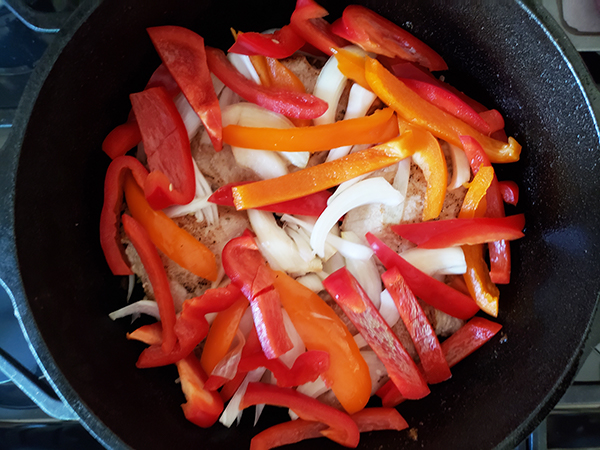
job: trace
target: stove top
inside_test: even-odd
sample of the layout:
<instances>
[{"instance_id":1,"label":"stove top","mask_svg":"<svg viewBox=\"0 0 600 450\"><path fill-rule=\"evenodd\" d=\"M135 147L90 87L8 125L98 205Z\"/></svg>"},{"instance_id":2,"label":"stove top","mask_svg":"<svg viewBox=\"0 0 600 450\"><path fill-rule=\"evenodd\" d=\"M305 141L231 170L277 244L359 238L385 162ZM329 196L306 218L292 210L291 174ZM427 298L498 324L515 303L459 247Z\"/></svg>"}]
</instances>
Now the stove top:
<instances>
[{"instance_id":1,"label":"stove top","mask_svg":"<svg viewBox=\"0 0 600 450\"><path fill-rule=\"evenodd\" d=\"M19 100L31 73L53 36L77 5L78 0L0 0L0 150L6 140ZM582 365L574 382L562 399L542 424L518 446L516 450L575 449L600 449L600 314L597 314L590 341L595 347ZM97 449L102 448L77 421L57 419L45 413L0 371L0 450ZM556 18L581 54L596 82L600 83L600 15L596 0L540 0L550 13ZM14 316L11 301L0 284L0 349L16 359L20 364L43 383L43 377Z\"/></svg>"}]
</instances>

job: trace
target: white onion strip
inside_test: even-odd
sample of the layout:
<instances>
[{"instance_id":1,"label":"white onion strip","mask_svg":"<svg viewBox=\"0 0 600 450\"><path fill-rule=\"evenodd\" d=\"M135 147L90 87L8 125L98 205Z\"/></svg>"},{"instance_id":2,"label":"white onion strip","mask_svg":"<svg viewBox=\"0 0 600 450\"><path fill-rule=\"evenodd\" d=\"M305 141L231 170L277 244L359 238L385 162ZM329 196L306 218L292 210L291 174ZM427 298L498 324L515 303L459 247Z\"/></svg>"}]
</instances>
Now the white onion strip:
<instances>
[{"instance_id":1,"label":"white onion strip","mask_svg":"<svg viewBox=\"0 0 600 450\"><path fill-rule=\"evenodd\" d=\"M462 186L470 180L471 173L469 161L464 151L460 148L448 143L449 151L452 161L452 176L448 186L448 190L454 190Z\"/></svg>"},{"instance_id":2,"label":"white onion strip","mask_svg":"<svg viewBox=\"0 0 600 450\"><path fill-rule=\"evenodd\" d=\"M328 103L328 110L320 117L313 119L314 125L322 125L334 123L336 118L337 108L340 98L347 81L347 77L339 70L337 59L332 55L322 69L318 77L312 94Z\"/></svg>"},{"instance_id":3,"label":"white onion strip","mask_svg":"<svg viewBox=\"0 0 600 450\"><path fill-rule=\"evenodd\" d=\"M380 297L380 307L379 311L381 315L389 326L392 327L397 323L400 317L397 307L395 304L393 299L389 293L386 289L381 292Z\"/></svg>"},{"instance_id":4,"label":"white onion strip","mask_svg":"<svg viewBox=\"0 0 600 450\"><path fill-rule=\"evenodd\" d=\"M379 203L391 206L396 206L404 201L404 197L395 189L382 177L376 177L361 181L352 186L339 195L324 211L320 216L315 224L311 237L311 245L318 256L322 257L324 254L324 246L329 230L350 210L363 205L374 203Z\"/></svg>"},{"instance_id":5,"label":"white onion strip","mask_svg":"<svg viewBox=\"0 0 600 450\"><path fill-rule=\"evenodd\" d=\"M249 372L238 389L232 397L220 417L218 422L229 428L236 419L240 420L242 411L240 408L240 404L249 383L260 381L266 370L263 366L254 370Z\"/></svg>"},{"instance_id":6,"label":"white onion strip","mask_svg":"<svg viewBox=\"0 0 600 450\"><path fill-rule=\"evenodd\" d=\"M113 321L126 316L133 315L145 314L154 317L158 320L160 320L160 316L158 308L156 301L150 300L144 299L146 300L140 300L110 313L109 318Z\"/></svg>"},{"instance_id":7,"label":"white onion strip","mask_svg":"<svg viewBox=\"0 0 600 450\"><path fill-rule=\"evenodd\" d=\"M382 283L379 271L373 258L365 260L361 260L350 258L346 258L346 266L348 270L357 280L377 309L379 309L380 301L380 295L382 291ZM355 243L360 244L362 243L361 239L353 232L350 231L346 232L342 232L342 238Z\"/></svg>"},{"instance_id":8,"label":"white onion strip","mask_svg":"<svg viewBox=\"0 0 600 450\"><path fill-rule=\"evenodd\" d=\"M368 259L373 255L373 251L367 246L353 243L343 239L342 238L331 233L326 234L326 243L329 244L336 249L342 256L357 259ZM312 234L314 225L290 215L284 214L281 218L282 221L294 223L300 226Z\"/></svg>"},{"instance_id":9,"label":"white onion strip","mask_svg":"<svg viewBox=\"0 0 600 450\"><path fill-rule=\"evenodd\" d=\"M364 88L355 82L350 90L346 111L343 120L345 120L364 117L377 97L374 93ZM351 150L353 146L352 145L348 145L332 149L329 152L326 161L328 162L346 156Z\"/></svg>"},{"instance_id":10,"label":"white onion strip","mask_svg":"<svg viewBox=\"0 0 600 450\"><path fill-rule=\"evenodd\" d=\"M466 265L464 253L461 247L453 247L437 249L430 249L412 248L405 251L400 254L406 261L431 276L436 275L456 274L457 275L466 273Z\"/></svg>"},{"instance_id":11,"label":"white onion strip","mask_svg":"<svg viewBox=\"0 0 600 450\"><path fill-rule=\"evenodd\" d=\"M243 75L247 78L254 81L258 84L261 84L260 78L249 57L250 56L234 53L228 53L227 57L233 66Z\"/></svg>"}]
</instances>

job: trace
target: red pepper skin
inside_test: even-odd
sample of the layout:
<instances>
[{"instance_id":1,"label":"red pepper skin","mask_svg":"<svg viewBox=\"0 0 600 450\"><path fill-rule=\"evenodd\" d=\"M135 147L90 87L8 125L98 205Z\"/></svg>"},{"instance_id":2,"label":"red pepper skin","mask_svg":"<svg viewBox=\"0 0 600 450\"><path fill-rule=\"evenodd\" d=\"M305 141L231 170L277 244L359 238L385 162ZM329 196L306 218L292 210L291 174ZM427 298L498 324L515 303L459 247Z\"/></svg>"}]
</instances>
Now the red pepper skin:
<instances>
[{"instance_id":1,"label":"red pepper skin","mask_svg":"<svg viewBox=\"0 0 600 450\"><path fill-rule=\"evenodd\" d=\"M442 350L448 364L451 368L479 348L493 337L503 327L499 324L480 317L474 317L456 332L441 344ZM382 399L382 406L393 407L406 400L395 386L390 380L377 391L376 395Z\"/></svg>"},{"instance_id":2,"label":"red pepper skin","mask_svg":"<svg viewBox=\"0 0 600 450\"><path fill-rule=\"evenodd\" d=\"M487 123L490 130L490 135L499 131L503 130L505 126L504 118L497 110L493 109L494 110L489 110L481 111L478 113L483 120Z\"/></svg>"},{"instance_id":3,"label":"red pepper skin","mask_svg":"<svg viewBox=\"0 0 600 450\"><path fill-rule=\"evenodd\" d=\"M384 407L369 407L351 415L351 418L356 422L360 432L364 432L384 430L394 430L399 431L408 428L408 424L396 409Z\"/></svg>"},{"instance_id":4,"label":"red pepper skin","mask_svg":"<svg viewBox=\"0 0 600 450\"><path fill-rule=\"evenodd\" d=\"M398 62L398 59L393 59L388 65L393 74L400 79L409 79L423 82L435 85L439 87L443 87L441 82L429 71L414 63L404 61ZM384 65L385 65L385 58L381 58Z\"/></svg>"},{"instance_id":5,"label":"red pepper skin","mask_svg":"<svg viewBox=\"0 0 600 450\"><path fill-rule=\"evenodd\" d=\"M329 369L329 355L326 351L313 350L309 350L298 356L291 369L286 366L280 359L268 359L262 352L242 357L237 368L239 372L248 372L260 367L265 367L272 372L276 379L278 387L295 387L309 382L313 382L324 372Z\"/></svg>"},{"instance_id":6,"label":"red pepper skin","mask_svg":"<svg viewBox=\"0 0 600 450\"><path fill-rule=\"evenodd\" d=\"M138 183L143 185L148 175L148 171L136 158L129 156L121 156L114 159L108 167L105 178L104 191L104 201L100 219L100 242L107 262L114 275L131 275L132 273L122 244L119 230L120 226L120 218L123 201L123 188L127 173L131 172Z\"/></svg>"},{"instance_id":7,"label":"red pepper skin","mask_svg":"<svg viewBox=\"0 0 600 450\"><path fill-rule=\"evenodd\" d=\"M194 110L198 115L208 133L214 148L219 152L222 148L222 126L220 108L207 65L204 41L202 37L188 29L176 26L161 26L146 29L159 55Z\"/></svg>"},{"instance_id":8,"label":"red pepper skin","mask_svg":"<svg viewBox=\"0 0 600 450\"><path fill-rule=\"evenodd\" d=\"M309 44L327 55L331 56L336 48L344 47L349 44L345 39L341 38L332 32L331 26L323 17L328 15L328 11L312 0L297 0L295 9L291 17L290 24L294 31Z\"/></svg>"},{"instance_id":9,"label":"red pepper skin","mask_svg":"<svg viewBox=\"0 0 600 450\"><path fill-rule=\"evenodd\" d=\"M229 61L222 50L206 47L207 62L210 69L217 78L232 90L246 100L270 110L292 118L305 119L313 119L324 114L328 107L327 103L319 98L312 95L279 88L262 86L244 77Z\"/></svg>"},{"instance_id":10,"label":"red pepper skin","mask_svg":"<svg viewBox=\"0 0 600 450\"><path fill-rule=\"evenodd\" d=\"M271 34L264 34L253 32L239 33L236 42L229 48L228 52L231 52L250 56L257 55L261 55L277 59L283 59L293 55L297 51L301 49L305 44L305 40L298 35L289 24Z\"/></svg>"},{"instance_id":11,"label":"red pepper skin","mask_svg":"<svg viewBox=\"0 0 600 450\"><path fill-rule=\"evenodd\" d=\"M518 205L519 193L519 188L517 184L513 181L509 180L501 181L498 182L502 197L505 203L508 203L514 206Z\"/></svg>"},{"instance_id":12,"label":"red pepper skin","mask_svg":"<svg viewBox=\"0 0 600 450\"><path fill-rule=\"evenodd\" d=\"M344 10L341 22L334 23L332 29L333 33L340 35L363 48L366 52L372 52L390 57L399 57L405 60L418 63L432 71L447 70L448 67L443 58L427 45L405 30L371 10L359 5L349 5Z\"/></svg>"},{"instance_id":13,"label":"red pepper skin","mask_svg":"<svg viewBox=\"0 0 600 450\"><path fill-rule=\"evenodd\" d=\"M479 218L467 218L394 225L390 228L400 236L418 245L418 247L428 249L455 246L483 244L501 239L510 240L518 239L524 236L522 230L525 225L524 213L511 216L498 218L483 217Z\"/></svg>"},{"instance_id":14,"label":"red pepper skin","mask_svg":"<svg viewBox=\"0 0 600 450\"><path fill-rule=\"evenodd\" d=\"M225 272L231 280L244 294L249 299L255 325L263 350L268 359L277 358L291 349L293 345L284 327L281 305L278 292L274 288L273 283L275 279L275 275L261 254L253 237L245 235L231 240L225 246L222 253L222 261Z\"/></svg>"},{"instance_id":15,"label":"red pepper skin","mask_svg":"<svg viewBox=\"0 0 600 450\"><path fill-rule=\"evenodd\" d=\"M465 320L470 318L480 309L473 299L422 272L410 264L371 233L367 233L366 237L371 247L379 259L387 269L397 267L409 287L417 297L434 307L441 310L454 317Z\"/></svg>"},{"instance_id":16,"label":"red pepper skin","mask_svg":"<svg viewBox=\"0 0 600 450\"><path fill-rule=\"evenodd\" d=\"M384 364L390 377L398 388L407 398L416 399L422 398L430 392L426 382L416 365L399 340L382 317L360 285L345 267L338 270L326 278L323 282L325 288L359 331L373 350Z\"/></svg>"},{"instance_id":17,"label":"red pepper skin","mask_svg":"<svg viewBox=\"0 0 600 450\"><path fill-rule=\"evenodd\" d=\"M158 66L158 67L151 76L145 88L148 89L161 86L164 87L170 97L172 98L179 94L181 90L177 83L167 68L164 63Z\"/></svg>"},{"instance_id":18,"label":"red pepper skin","mask_svg":"<svg viewBox=\"0 0 600 450\"><path fill-rule=\"evenodd\" d=\"M187 204L193 199L195 192L195 176L189 141L184 123L173 101L163 87L157 87L130 95L133 108L140 130L151 173L148 176L143 186L146 198L153 209L161 209L174 204Z\"/></svg>"},{"instance_id":19,"label":"red pepper skin","mask_svg":"<svg viewBox=\"0 0 600 450\"><path fill-rule=\"evenodd\" d=\"M456 95L445 89L432 83L406 78L400 78L406 85L420 96L446 112L462 120L477 130L484 134L489 135L492 131L488 123L471 107Z\"/></svg>"},{"instance_id":20,"label":"red pepper skin","mask_svg":"<svg viewBox=\"0 0 600 450\"><path fill-rule=\"evenodd\" d=\"M324 211L327 206L327 201L331 195L331 192L324 190L296 199L279 203L258 207L255 209L283 214L294 214L318 217ZM235 207L232 188L241 185L250 183L252 182L238 182L225 185L218 189L209 197L208 201L218 205Z\"/></svg>"},{"instance_id":21,"label":"red pepper skin","mask_svg":"<svg viewBox=\"0 0 600 450\"><path fill-rule=\"evenodd\" d=\"M509 243L505 239L488 243L489 250L490 266L490 277L493 283L498 284L507 284L510 282L511 264L511 256ZM492 166L491 161L479 143L473 138L469 136L461 136L460 139L474 174L476 174L482 164L485 166ZM496 175L494 175L492 182L486 193L487 208L486 213L487 217L505 217L504 204Z\"/></svg>"},{"instance_id":22,"label":"red pepper skin","mask_svg":"<svg viewBox=\"0 0 600 450\"><path fill-rule=\"evenodd\" d=\"M102 144L102 150L112 159L124 155L135 146L137 146L142 139L139 127L136 121L130 121L117 126L107 135Z\"/></svg>"},{"instance_id":23,"label":"red pepper skin","mask_svg":"<svg viewBox=\"0 0 600 450\"><path fill-rule=\"evenodd\" d=\"M397 268L394 267L382 274L382 279L386 288L390 294L413 341L421 362L427 382L431 384L439 383L450 378L451 373L434 330L414 295L409 289Z\"/></svg>"},{"instance_id":24,"label":"red pepper skin","mask_svg":"<svg viewBox=\"0 0 600 450\"><path fill-rule=\"evenodd\" d=\"M131 241L136 250L147 273L154 292L161 319L163 340L160 349L166 353L170 352L174 349L176 342L175 328L176 317L174 305L167 276L161 259L156 248L152 242L146 230L134 219L130 216L125 214L122 217L123 225L125 232Z\"/></svg>"},{"instance_id":25,"label":"red pepper skin","mask_svg":"<svg viewBox=\"0 0 600 450\"><path fill-rule=\"evenodd\" d=\"M139 368L158 367L175 363L190 354L194 349L208 335L209 325L204 316L211 312L219 312L229 307L243 295L235 285L231 284L226 287L207 290L203 295L185 301L181 312L177 318L174 328L177 338L177 342L173 350L166 353L160 346L152 345L143 351L135 365Z\"/></svg>"},{"instance_id":26,"label":"red pepper skin","mask_svg":"<svg viewBox=\"0 0 600 450\"><path fill-rule=\"evenodd\" d=\"M193 353L176 363L179 374L182 390L186 398L186 403L181 405L186 419L200 427L207 428L213 425L218 419L223 410L224 406L223 401L218 393L206 390L204 386L207 376L203 370L199 361Z\"/></svg>"},{"instance_id":27,"label":"red pepper skin","mask_svg":"<svg viewBox=\"0 0 600 450\"><path fill-rule=\"evenodd\" d=\"M268 428L255 436L251 442L250 450L266 450L303 441L309 439L317 438L322 436L321 431L327 427L324 423L300 419L296 419L278 424ZM394 430L399 431L408 428L408 424L396 409L392 408L374 407L369 407L351 415L352 420L356 423L360 433L372 431L387 430Z\"/></svg>"},{"instance_id":28,"label":"red pepper skin","mask_svg":"<svg viewBox=\"0 0 600 450\"><path fill-rule=\"evenodd\" d=\"M289 388L283 388L263 383L249 383L245 394L239 407L243 409L258 404L266 404L291 408L301 419L325 423L329 428L319 431L322 435L344 446L353 448L358 445L360 435L356 424L349 415L330 406L324 404L313 398L307 396Z\"/></svg>"}]
</instances>

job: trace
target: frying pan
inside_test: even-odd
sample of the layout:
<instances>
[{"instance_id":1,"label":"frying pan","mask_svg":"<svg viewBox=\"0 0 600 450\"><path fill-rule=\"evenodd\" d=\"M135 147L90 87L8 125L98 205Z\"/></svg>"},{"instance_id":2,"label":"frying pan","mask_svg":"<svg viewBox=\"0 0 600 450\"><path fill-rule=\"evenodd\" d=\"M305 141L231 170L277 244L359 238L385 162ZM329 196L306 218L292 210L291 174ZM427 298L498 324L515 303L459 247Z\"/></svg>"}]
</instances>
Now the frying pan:
<instances>
[{"instance_id":1,"label":"frying pan","mask_svg":"<svg viewBox=\"0 0 600 450\"><path fill-rule=\"evenodd\" d=\"M58 393L95 437L109 448L248 448L252 434L285 419L285 412L269 407L254 429L248 413L238 427L201 429L185 421L179 405L184 401L173 366L139 371L134 364L144 345L124 340L128 321L111 322L106 315L125 303L124 279L112 276L104 261L97 235L104 173L109 161L99 148L104 137L116 125L125 121L129 110L128 93L140 91L159 61L145 32L146 27L167 24L186 26L202 34L209 45L225 48L231 43L229 28L260 31L287 23L294 2L185 0L175 2L135 0L90 0L82 5L42 60L22 101L9 145L0 153L1 241L0 277L11 293L16 312L45 373ZM527 216L526 238L513 243L513 277L511 285L501 287L500 321L504 327L500 335L453 369L452 380L432 387L432 393L421 401L402 404L398 408L418 435L415 441L405 432L379 432L362 435L360 449L512 448L543 419L570 384L581 355L599 291L600 238L596 230L599 212L599 133L590 98L598 96L577 54L557 27L536 3L513 1L493 2L387 1L363 0L359 1L410 30L444 56L451 70L447 77L457 87L504 114L508 132L523 145L521 162L498 168L499 179L516 179L522 191L518 209ZM332 0L322 2L334 18L340 16L345 2ZM336 448L331 442L321 438L296 448Z\"/></svg>"}]
</instances>

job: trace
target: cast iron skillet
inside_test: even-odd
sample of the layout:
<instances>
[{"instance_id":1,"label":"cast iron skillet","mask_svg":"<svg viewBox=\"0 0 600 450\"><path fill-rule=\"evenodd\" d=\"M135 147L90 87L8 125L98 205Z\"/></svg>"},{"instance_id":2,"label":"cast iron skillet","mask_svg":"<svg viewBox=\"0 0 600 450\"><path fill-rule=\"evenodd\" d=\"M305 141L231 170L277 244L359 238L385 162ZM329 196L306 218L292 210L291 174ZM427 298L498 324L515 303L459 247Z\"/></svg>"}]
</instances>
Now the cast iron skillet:
<instances>
[{"instance_id":1,"label":"cast iron skillet","mask_svg":"<svg viewBox=\"0 0 600 450\"><path fill-rule=\"evenodd\" d=\"M124 339L128 321L112 323L106 315L124 303L123 279L111 276L97 241L104 172L109 162L99 146L110 129L125 120L129 111L128 94L140 90L159 61L144 30L149 26L177 23L202 33L209 45L227 48L231 41L229 29L260 30L285 24L293 8L293 1L197 1L93 0L78 11L41 64L23 100L9 147L0 154L2 205L1 276L12 293L18 313L30 341L52 383L93 434L109 448L247 448L252 434L286 418L283 411L268 410L254 430L248 414L239 427L200 429L184 420L179 404L183 402L174 367L146 370L135 369L135 362L143 346ZM444 56L453 72L448 77L455 85L505 114L508 131L524 146L521 162L499 170L499 177L517 179L522 190L518 210L527 213L527 237L513 245L513 283L502 288L499 320L504 326L501 335L455 368L453 380L432 387L432 394L420 402L407 402L398 408L418 434L416 442L405 433L381 432L363 435L359 448L511 448L539 423L561 396L574 375L599 292L599 238L594 228L598 222L599 201L598 130L589 99L590 83L580 60L564 36L535 6L511 2L477 2L472 6L450 6L437 0L362 2L412 31ZM322 1L334 18L340 16L344 2ZM299 447L334 448L333 444L322 438Z\"/></svg>"}]
</instances>

